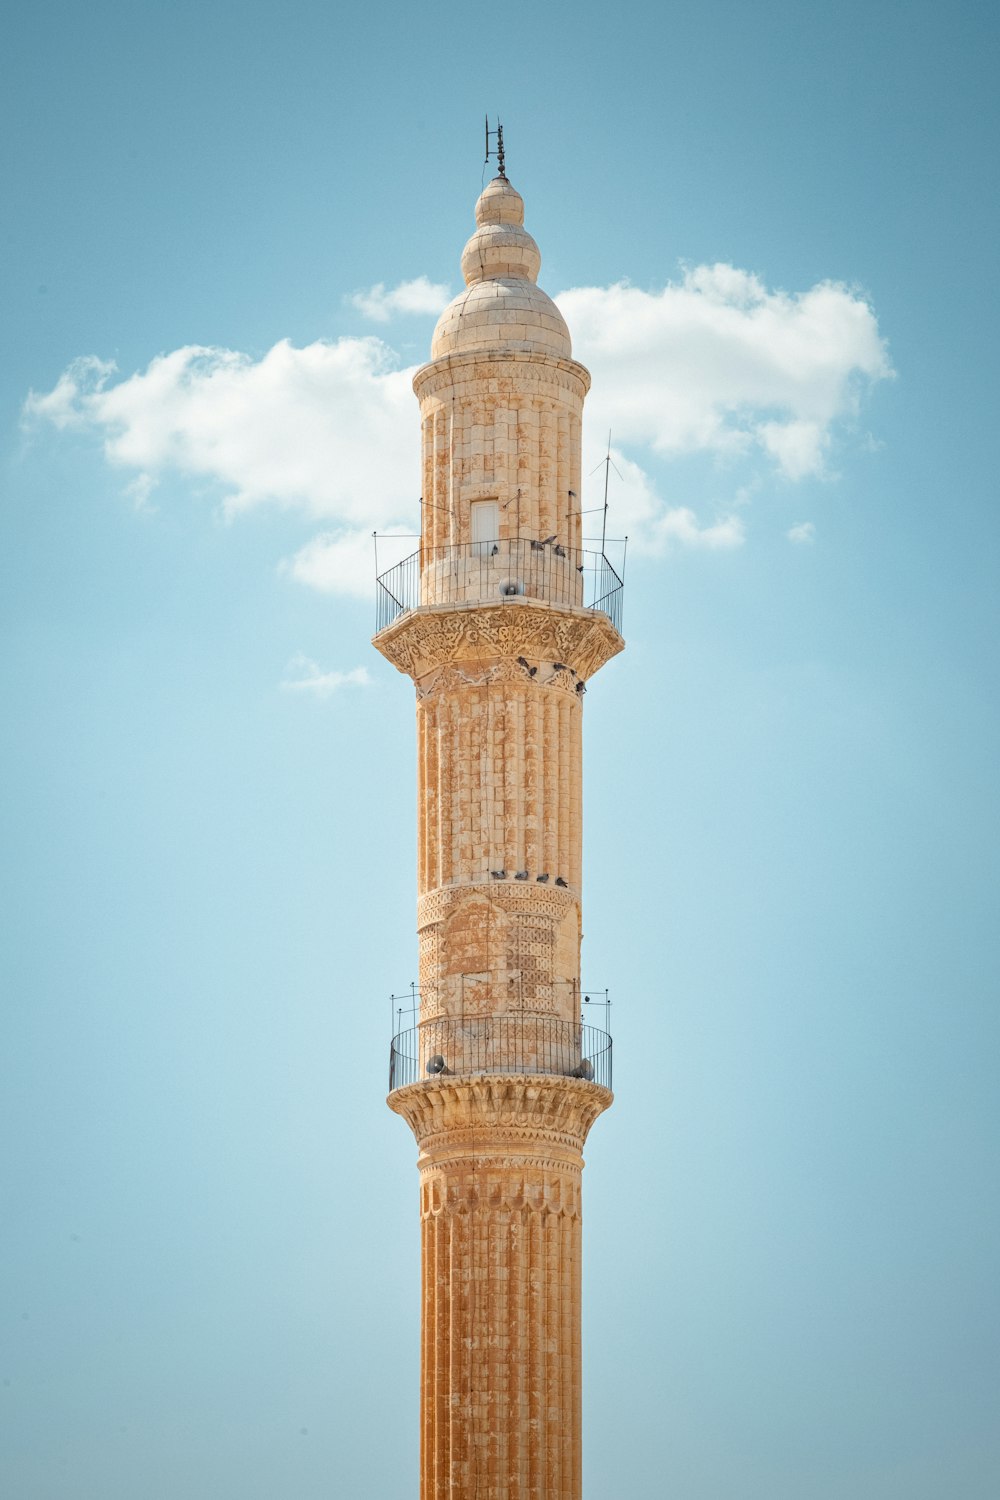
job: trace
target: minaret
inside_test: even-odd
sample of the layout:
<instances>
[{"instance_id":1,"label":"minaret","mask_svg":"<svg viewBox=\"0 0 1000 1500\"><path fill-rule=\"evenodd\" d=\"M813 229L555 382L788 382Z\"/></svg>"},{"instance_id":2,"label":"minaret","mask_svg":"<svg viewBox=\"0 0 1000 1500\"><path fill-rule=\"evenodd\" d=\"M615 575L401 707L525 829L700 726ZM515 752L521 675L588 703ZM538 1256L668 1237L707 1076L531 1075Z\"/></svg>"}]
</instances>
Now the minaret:
<instances>
[{"instance_id":1,"label":"minaret","mask_svg":"<svg viewBox=\"0 0 1000 1500\"><path fill-rule=\"evenodd\" d=\"M417 702L419 1006L412 1028L392 1040L389 1105L411 1126L418 1144L422 1235L421 1500L581 1500L581 1150L592 1122L612 1103L610 1037L581 1022L581 721L587 681L624 644L619 633L622 583L601 553L585 552L581 532L581 419L590 374L572 358L569 332L557 307L536 284L541 255L523 225L523 200L507 180L502 164L476 204L476 228L461 257L466 288L443 313L434 332L431 360L413 378L422 420L422 522L420 551L379 579L378 650L415 682Z\"/></svg>"}]
</instances>

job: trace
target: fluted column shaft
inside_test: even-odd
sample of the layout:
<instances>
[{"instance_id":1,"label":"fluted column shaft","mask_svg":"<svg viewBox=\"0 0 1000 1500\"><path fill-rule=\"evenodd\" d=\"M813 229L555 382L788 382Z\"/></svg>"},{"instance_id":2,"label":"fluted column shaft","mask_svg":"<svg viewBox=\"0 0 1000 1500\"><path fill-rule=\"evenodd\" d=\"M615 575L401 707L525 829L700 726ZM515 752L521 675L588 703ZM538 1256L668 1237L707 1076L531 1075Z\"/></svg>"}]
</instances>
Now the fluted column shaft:
<instances>
[{"instance_id":1,"label":"fluted column shaft","mask_svg":"<svg viewBox=\"0 0 1000 1500\"><path fill-rule=\"evenodd\" d=\"M398 1091L389 1102L408 1120L420 1144L422 1268L421 1403L421 1500L581 1500L581 1352L580 1319L582 1143L594 1117L611 1102L609 1091L579 1080L500 1078L437 1080Z\"/></svg>"}]
</instances>

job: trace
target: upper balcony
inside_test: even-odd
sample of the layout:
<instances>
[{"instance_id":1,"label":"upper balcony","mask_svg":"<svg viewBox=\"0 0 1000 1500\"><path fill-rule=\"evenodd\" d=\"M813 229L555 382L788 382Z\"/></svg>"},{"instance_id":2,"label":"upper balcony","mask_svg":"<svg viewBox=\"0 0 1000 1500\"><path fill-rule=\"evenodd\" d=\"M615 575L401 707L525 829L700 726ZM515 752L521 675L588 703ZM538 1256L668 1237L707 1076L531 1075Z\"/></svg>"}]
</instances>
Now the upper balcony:
<instances>
[{"instance_id":1,"label":"upper balcony","mask_svg":"<svg viewBox=\"0 0 1000 1500\"><path fill-rule=\"evenodd\" d=\"M623 580L603 552L570 548L554 542L518 537L484 542L443 546L424 546L377 578L377 633L385 629L406 612L425 605L514 604L524 599L604 613L621 635L623 595Z\"/></svg>"}]
</instances>

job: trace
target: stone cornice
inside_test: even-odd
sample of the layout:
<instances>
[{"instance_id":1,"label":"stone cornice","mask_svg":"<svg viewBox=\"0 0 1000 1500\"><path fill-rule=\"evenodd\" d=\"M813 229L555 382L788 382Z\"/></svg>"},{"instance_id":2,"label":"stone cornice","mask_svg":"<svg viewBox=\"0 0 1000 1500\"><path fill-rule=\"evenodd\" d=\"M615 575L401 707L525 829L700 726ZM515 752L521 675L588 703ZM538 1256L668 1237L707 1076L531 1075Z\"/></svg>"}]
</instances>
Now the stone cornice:
<instances>
[{"instance_id":1,"label":"stone cornice","mask_svg":"<svg viewBox=\"0 0 1000 1500\"><path fill-rule=\"evenodd\" d=\"M577 361L526 350L498 348L445 355L419 368L413 378L413 389L419 400L444 392L457 384L507 378L546 382L583 400L592 384L589 371Z\"/></svg>"},{"instance_id":2,"label":"stone cornice","mask_svg":"<svg viewBox=\"0 0 1000 1500\"><path fill-rule=\"evenodd\" d=\"M464 1078L432 1078L395 1090L388 1097L389 1107L408 1122L421 1149L419 1166L473 1156L481 1163L493 1158L539 1157L568 1164L578 1163L586 1137L594 1121L613 1101L611 1090L584 1080L542 1075L480 1075Z\"/></svg>"},{"instance_id":3,"label":"stone cornice","mask_svg":"<svg viewBox=\"0 0 1000 1500\"><path fill-rule=\"evenodd\" d=\"M416 681L445 664L461 662L483 663L521 655L538 660L563 662L586 680L624 647L624 642L608 616L597 610L575 609L517 596L507 601L482 605L423 605L406 612L375 636L372 643L396 668Z\"/></svg>"}]
</instances>

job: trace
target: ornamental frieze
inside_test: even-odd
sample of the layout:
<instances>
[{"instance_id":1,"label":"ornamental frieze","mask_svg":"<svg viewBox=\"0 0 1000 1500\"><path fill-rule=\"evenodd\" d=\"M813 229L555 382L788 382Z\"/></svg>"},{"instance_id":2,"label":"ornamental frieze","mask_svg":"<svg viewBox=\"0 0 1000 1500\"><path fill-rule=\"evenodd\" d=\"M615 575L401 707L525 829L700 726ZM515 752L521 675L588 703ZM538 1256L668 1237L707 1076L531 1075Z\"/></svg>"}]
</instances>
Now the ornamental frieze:
<instances>
[{"instance_id":1,"label":"ornamental frieze","mask_svg":"<svg viewBox=\"0 0 1000 1500\"><path fill-rule=\"evenodd\" d=\"M482 668L493 661L523 657L531 662L561 663L583 682L623 648L624 642L608 617L599 611L553 607L521 596L499 604L450 606L422 606L408 611L374 637L373 644L400 671L419 681L446 664L471 663Z\"/></svg>"},{"instance_id":2,"label":"ornamental frieze","mask_svg":"<svg viewBox=\"0 0 1000 1500\"><path fill-rule=\"evenodd\" d=\"M564 663L553 661L530 662L526 665L514 658L507 657L488 664L477 660L459 664L453 663L434 669L416 681L417 702L471 687L492 687L500 684L530 689L543 689L564 694L572 700L579 701L578 675Z\"/></svg>"},{"instance_id":3,"label":"ornamental frieze","mask_svg":"<svg viewBox=\"0 0 1000 1500\"><path fill-rule=\"evenodd\" d=\"M444 1135L459 1140L475 1135L476 1128L488 1130L495 1141L494 1130L526 1129L536 1144L558 1136L574 1149L581 1149L594 1120L613 1102L610 1090L584 1080L538 1075L531 1077L480 1076L472 1078L432 1078L394 1090L389 1097L388 1106L407 1120L420 1146L433 1137Z\"/></svg>"},{"instance_id":4,"label":"ornamental frieze","mask_svg":"<svg viewBox=\"0 0 1000 1500\"><path fill-rule=\"evenodd\" d=\"M569 1172L562 1163L550 1163L544 1157L529 1161L519 1158L510 1170L483 1168L482 1163L471 1158L444 1171L428 1168L421 1176L421 1218L428 1218L473 1211L482 1206L518 1211L522 1210L581 1218L581 1167Z\"/></svg>"}]
</instances>

